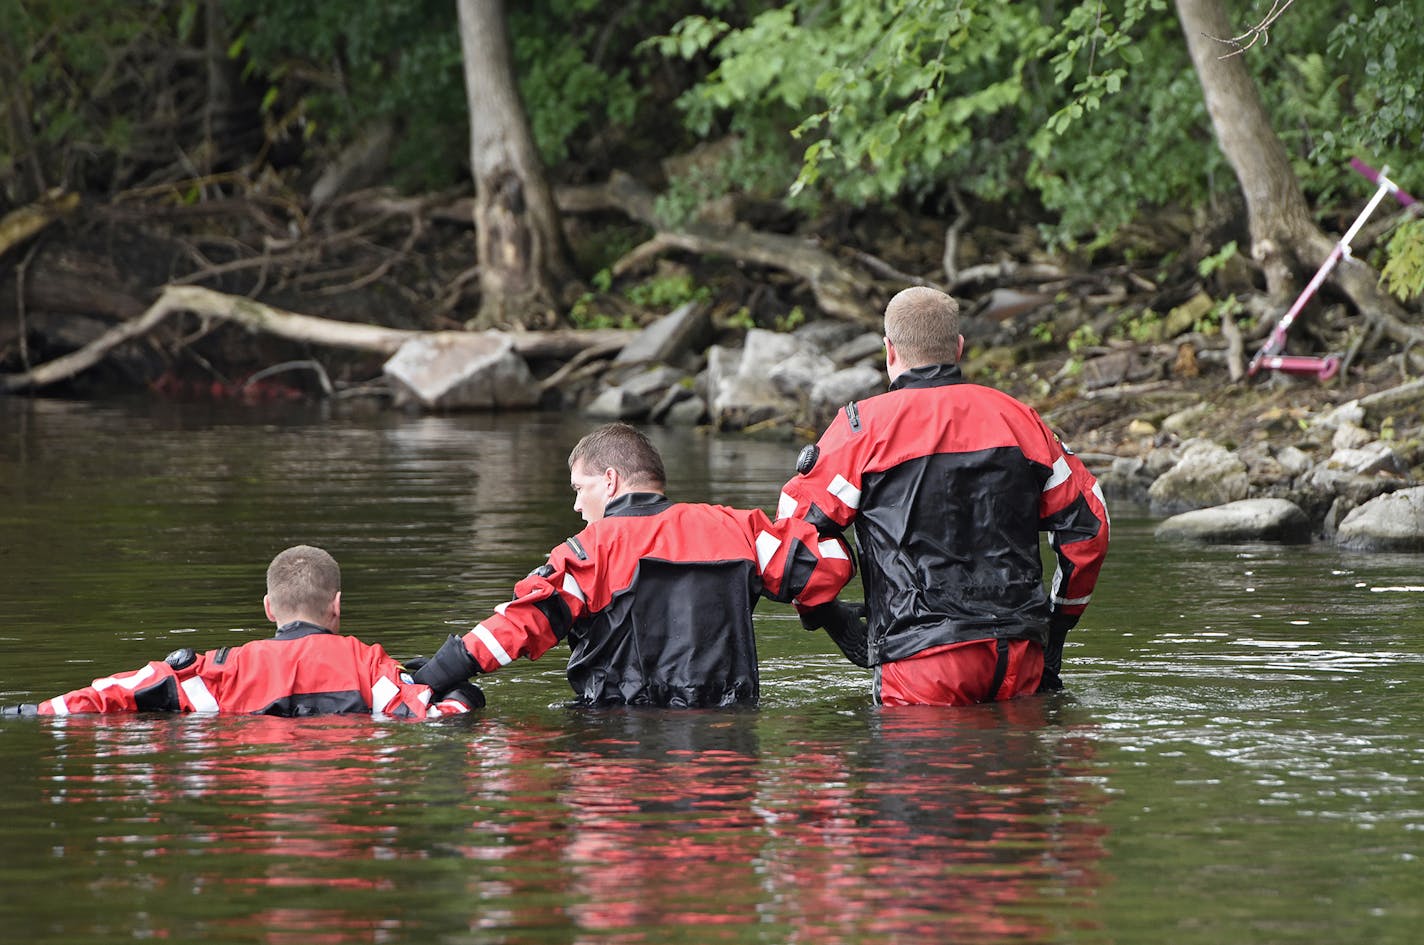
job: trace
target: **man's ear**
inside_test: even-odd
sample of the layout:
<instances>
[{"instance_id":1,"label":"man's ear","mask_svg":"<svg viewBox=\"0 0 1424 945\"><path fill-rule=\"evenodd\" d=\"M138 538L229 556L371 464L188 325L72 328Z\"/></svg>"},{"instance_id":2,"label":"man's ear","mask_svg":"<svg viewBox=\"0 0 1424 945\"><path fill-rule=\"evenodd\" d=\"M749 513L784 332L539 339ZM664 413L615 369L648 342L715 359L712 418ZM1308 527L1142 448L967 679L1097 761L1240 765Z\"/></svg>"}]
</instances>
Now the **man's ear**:
<instances>
[{"instance_id":1,"label":"man's ear","mask_svg":"<svg viewBox=\"0 0 1424 945\"><path fill-rule=\"evenodd\" d=\"M270 595L264 595L263 602L264 613L269 621L276 623L277 619L272 609Z\"/></svg>"},{"instance_id":2,"label":"man's ear","mask_svg":"<svg viewBox=\"0 0 1424 945\"><path fill-rule=\"evenodd\" d=\"M617 495L621 484L621 477L618 471L612 467L608 467L604 473L605 495L610 498Z\"/></svg>"},{"instance_id":3,"label":"man's ear","mask_svg":"<svg viewBox=\"0 0 1424 945\"><path fill-rule=\"evenodd\" d=\"M962 357L965 346L965 339L962 334L958 336L958 340L956 358L956 364Z\"/></svg>"}]
</instances>

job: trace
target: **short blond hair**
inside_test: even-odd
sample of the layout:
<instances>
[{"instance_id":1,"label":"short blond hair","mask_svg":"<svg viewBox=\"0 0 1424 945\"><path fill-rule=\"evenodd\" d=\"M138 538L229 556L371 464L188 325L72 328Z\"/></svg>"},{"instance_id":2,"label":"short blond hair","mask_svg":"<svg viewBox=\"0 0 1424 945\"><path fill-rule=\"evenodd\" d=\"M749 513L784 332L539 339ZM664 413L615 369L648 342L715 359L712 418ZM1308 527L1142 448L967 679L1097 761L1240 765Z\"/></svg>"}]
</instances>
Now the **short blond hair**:
<instances>
[{"instance_id":1,"label":"short blond hair","mask_svg":"<svg viewBox=\"0 0 1424 945\"><path fill-rule=\"evenodd\" d=\"M899 291L886 306L884 319L885 335L894 346L900 358L911 368L958 361L960 329L958 302L946 293L924 286L915 286Z\"/></svg>"},{"instance_id":2,"label":"short blond hair","mask_svg":"<svg viewBox=\"0 0 1424 945\"><path fill-rule=\"evenodd\" d=\"M299 545L284 550L273 559L267 571L267 592L272 610L279 613L315 617L324 615L341 589L341 577L339 565L329 553L315 546Z\"/></svg>"}]
</instances>

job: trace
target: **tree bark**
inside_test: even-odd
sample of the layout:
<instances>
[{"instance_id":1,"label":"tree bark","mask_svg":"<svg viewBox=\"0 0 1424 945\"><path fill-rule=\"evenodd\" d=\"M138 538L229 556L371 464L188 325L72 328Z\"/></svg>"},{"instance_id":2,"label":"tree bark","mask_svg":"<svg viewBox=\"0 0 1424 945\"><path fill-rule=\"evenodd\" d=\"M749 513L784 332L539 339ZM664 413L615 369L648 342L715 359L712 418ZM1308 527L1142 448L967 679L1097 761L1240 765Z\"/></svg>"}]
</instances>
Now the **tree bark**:
<instances>
[{"instance_id":1,"label":"tree bark","mask_svg":"<svg viewBox=\"0 0 1424 945\"><path fill-rule=\"evenodd\" d=\"M1263 268L1273 309L1283 314L1301 285L1300 274L1318 269L1336 244L1316 226L1283 145L1275 132L1243 55L1228 55L1234 49L1220 40L1235 35L1221 0L1176 0L1176 7L1219 146L1236 175L1246 203L1253 257ZM1392 339L1401 343L1418 342L1424 335L1404 323L1404 311L1379 287L1377 275L1365 263L1347 257L1330 275L1337 288L1348 296L1366 319L1377 325Z\"/></svg>"},{"instance_id":2,"label":"tree bark","mask_svg":"<svg viewBox=\"0 0 1424 945\"><path fill-rule=\"evenodd\" d=\"M517 90L502 0L458 0L458 10L471 133L471 163L476 189L474 212L482 303L472 327L486 328L518 321L559 308L560 288L573 282L573 273L554 201Z\"/></svg>"}]
</instances>

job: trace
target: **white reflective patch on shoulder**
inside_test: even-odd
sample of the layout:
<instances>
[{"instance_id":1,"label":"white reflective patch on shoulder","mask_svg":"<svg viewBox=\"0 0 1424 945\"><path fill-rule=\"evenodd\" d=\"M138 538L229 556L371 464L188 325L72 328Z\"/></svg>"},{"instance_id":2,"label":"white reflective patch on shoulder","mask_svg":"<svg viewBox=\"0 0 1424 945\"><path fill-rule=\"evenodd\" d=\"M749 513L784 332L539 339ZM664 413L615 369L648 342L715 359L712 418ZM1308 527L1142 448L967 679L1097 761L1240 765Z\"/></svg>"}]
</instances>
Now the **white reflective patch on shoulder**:
<instances>
[{"instance_id":1,"label":"white reflective patch on shoulder","mask_svg":"<svg viewBox=\"0 0 1424 945\"><path fill-rule=\"evenodd\" d=\"M1071 477L1071 470L1065 457L1059 457L1053 464L1051 476L1044 486L1042 491L1047 492L1068 481Z\"/></svg>"},{"instance_id":2,"label":"white reflective patch on shoulder","mask_svg":"<svg viewBox=\"0 0 1424 945\"><path fill-rule=\"evenodd\" d=\"M495 637L489 629L482 624L478 624L471 631L483 644L501 666L508 665L513 659Z\"/></svg>"},{"instance_id":3,"label":"white reflective patch on shoulder","mask_svg":"<svg viewBox=\"0 0 1424 945\"><path fill-rule=\"evenodd\" d=\"M1055 595L1052 597L1054 603L1061 605L1087 605L1091 600L1091 595L1072 599L1062 598Z\"/></svg>"},{"instance_id":4,"label":"white reflective patch on shoulder","mask_svg":"<svg viewBox=\"0 0 1424 945\"><path fill-rule=\"evenodd\" d=\"M824 559L832 558L839 559L847 559L848 557L841 542L837 540L832 539L818 542L818 549L820 556Z\"/></svg>"},{"instance_id":5,"label":"white reflective patch on shoulder","mask_svg":"<svg viewBox=\"0 0 1424 945\"><path fill-rule=\"evenodd\" d=\"M759 569L764 571L782 544L781 540L767 531L760 531L755 541Z\"/></svg>"},{"instance_id":6,"label":"white reflective patch on shoulder","mask_svg":"<svg viewBox=\"0 0 1424 945\"><path fill-rule=\"evenodd\" d=\"M829 493L837 498L851 509L858 509L861 498L861 490L855 487L838 473L831 482L828 488Z\"/></svg>"},{"instance_id":7,"label":"white reflective patch on shoulder","mask_svg":"<svg viewBox=\"0 0 1424 945\"><path fill-rule=\"evenodd\" d=\"M390 703L399 695L400 689L396 683L385 677L381 677L372 686L372 710L382 713Z\"/></svg>"},{"instance_id":8,"label":"white reflective patch on shoulder","mask_svg":"<svg viewBox=\"0 0 1424 945\"><path fill-rule=\"evenodd\" d=\"M219 712L219 705L201 677L193 676L181 681L180 685L196 712Z\"/></svg>"},{"instance_id":9,"label":"white reflective patch on shoulder","mask_svg":"<svg viewBox=\"0 0 1424 945\"><path fill-rule=\"evenodd\" d=\"M117 688L133 690L156 674L152 665L145 665L143 668L123 677L111 676L95 680L92 684L94 689Z\"/></svg>"},{"instance_id":10,"label":"white reflective patch on shoulder","mask_svg":"<svg viewBox=\"0 0 1424 945\"><path fill-rule=\"evenodd\" d=\"M48 701L53 711L56 716L66 716L70 714L67 704L62 696L57 696Z\"/></svg>"},{"instance_id":11,"label":"white reflective patch on shoulder","mask_svg":"<svg viewBox=\"0 0 1424 945\"><path fill-rule=\"evenodd\" d=\"M1099 484L1095 482L1092 491L1093 495L1097 498L1103 509L1105 522L1110 528L1110 515L1104 495Z\"/></svg>"},{"instance_id":12,"label":"white reflective patch on shoulder","mask_svg":"<svg viewBox=\"0 0 1424 945\"><path fill-rule=\"evenodd\" d=\"M582 602L587 603L586 596L572 574L566 572L562 585L562 590L566 593L576 598Z\"/></svg>"},{"instance_id":13,"label":"white reflective patch on shoulder","mask_svg":"<svg viewBox=\"0 0 1424 945\"><path fill-rule=\"evenodd\" d=\"M783 491L780 494L776 511L776 517L779 519L790 517L795 511L797 506L797 500Z\"/></svg>"},{"instance_id":14,"label":"white reflective patch on shoulder","mask_svg":"<svg viewBox=\"0 0 1424 945\"><path fill-rule=\"evenodd\" d=\"M496 614L504 615L508 608L510 602L503 602L495 606L494 610Z\"/></svg>"}]
</instances>

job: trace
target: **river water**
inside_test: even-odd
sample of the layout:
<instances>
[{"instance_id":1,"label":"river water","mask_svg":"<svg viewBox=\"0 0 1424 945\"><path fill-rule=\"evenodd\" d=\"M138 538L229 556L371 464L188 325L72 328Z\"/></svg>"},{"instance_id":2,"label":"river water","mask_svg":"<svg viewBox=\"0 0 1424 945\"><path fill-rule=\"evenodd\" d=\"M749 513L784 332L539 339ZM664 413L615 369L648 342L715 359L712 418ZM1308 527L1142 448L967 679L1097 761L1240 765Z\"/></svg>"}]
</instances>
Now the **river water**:
<instances>
[{"instance_id":1,"label":"river water","mask_svg":"<svg viewBox=\"0 0 1424 945\"><path fill-rule=\"evenodd\" d=\"M421 724L355 718L111 717L0 720L0 941L39 944L141 939L225 943L1197 943L1419 942L1424 920L1424 561L1414 556L1357 556L1325 546L1185 546L1159 543L1143 510L1114 506L1114 543L1095 600L1065 654L1068 693L970 709L880 709L869 705L867 673L843 662L824 637L802 632L789 608L764 602L757 611L763 702L754 712L587 711L568 707L562 649L482 679L490 706L472 717ZM210 648L264 636L262 573L274 552L299 541L328 547L344 566L344 628L403 656L426 652L487 614L557 541L578 530L564 457L588 423L548 414L421 418L352 408L106 405L0 398L0 703L37 700L183 647ZM772 509L798 445L655 430L676 497Z\"/></svg>"}]
</instances>

